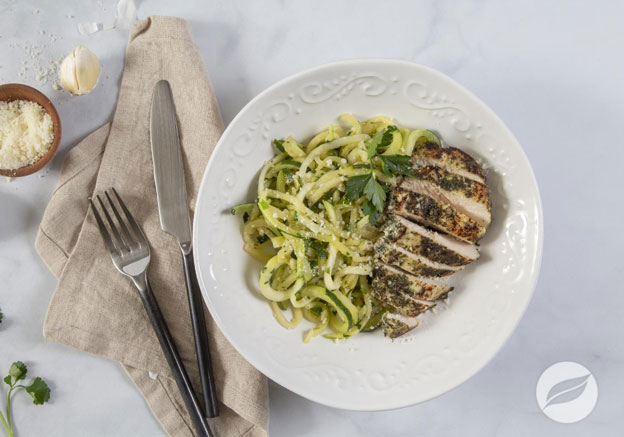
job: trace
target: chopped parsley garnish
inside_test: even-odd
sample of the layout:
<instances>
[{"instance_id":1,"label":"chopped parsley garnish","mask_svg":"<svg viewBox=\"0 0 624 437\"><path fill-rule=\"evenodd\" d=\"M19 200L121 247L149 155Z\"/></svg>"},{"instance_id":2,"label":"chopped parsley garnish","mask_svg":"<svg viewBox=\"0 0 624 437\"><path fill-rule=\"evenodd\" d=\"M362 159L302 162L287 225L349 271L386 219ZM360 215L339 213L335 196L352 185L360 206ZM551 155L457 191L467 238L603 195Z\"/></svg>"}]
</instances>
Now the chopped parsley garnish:
<instances>
[{"instance_id":1,"label":"chopped parsley garnish","mask_svg":"<svg viewBox=\"0 0 624 437\"><path fill-rule=\"evenodd\" d=\"M375 225L379 218L380 214L380 213L374 206L370 200L366 199L365 200L362 205L362 209L364 213L368 216L369 220L370 225Z\"/></svg>"},{"instance_id":2,"label":"chopped parsley garnish","mask_svg":"<svg viewBox=\"0 0 624 437\"><path fill-rule=\"evenodd\" d=\"M369 218L369 223L373 226L378 220L380 215L383 211L387 195L386 196L387 187L382 186L375 178L373 160L375 157L379 158L382 170L387 176L400 175L412 176L410 161L410 157L406 155L378 155L378 149L382 147L387 147L392 143L394 131L398 130L397 126L392 125L375 134L373 138L367 141L368 156L371 161L370 164L356 164L353 168L370 168L370 172L366 174L353 176L347 180L344 198L345 202L352 202L363 196L365 197L362 207L363 211Z\"/></svg>"},{"instance_id":3,"label":"chopped parsley garnish","mask_svg":"<svg viewBox=\"0 0 624 437\"><path fill-rule=\"evenodd\" d=\"M320 317L320 316L322 312L322 308L319 306L315 306L311 308L310 307L310 312L314 314L316 317Z\"/></svg>"},{"instance_id":4,"label":"chopped parsley garnish","mask_svg":"<svg viewBox=\"0 0 624 437\"><path fill-rule=\"evenodd\" d=\"M281 162L281 164L293 166L298 167L302 166L301 165L301 163L293 160L285 160Z\"/></svg>"},{"instance_id":5,"label":"chopped parsley garnish","mask_svg":"<svg viewBox=\"0 0 624 437\"><path fill-rule=\"evenodd\" d=\"M316 252L318 258L321 259L325 259L327 258L327 254L323 246L320 241L314 240L308 245Z\"/></svg>"},{"instance_id":6,"label":"chopped parsley garnish","mask_svg":"<svg viewBox=\"0 0 624 437\"><path fill-rule=\"evenodd\" d=\"M276 149L283 153L285 153L285 150L283 146L284 140L273 139L273 145L274 145Z\"/></svg>"},{"instance_id":7,"label":"chopped parsley garnish","mask_svg":"<svg viewBox=\"0 0 624 437\"><path fill-rule=\"evenodd\" d=\"M379 155L381 162L382 166L382 170L386 175L390 176L394 175L398 175L415 176L411 171L410 157L407 155Z\"/></svg>"}]
</instances>

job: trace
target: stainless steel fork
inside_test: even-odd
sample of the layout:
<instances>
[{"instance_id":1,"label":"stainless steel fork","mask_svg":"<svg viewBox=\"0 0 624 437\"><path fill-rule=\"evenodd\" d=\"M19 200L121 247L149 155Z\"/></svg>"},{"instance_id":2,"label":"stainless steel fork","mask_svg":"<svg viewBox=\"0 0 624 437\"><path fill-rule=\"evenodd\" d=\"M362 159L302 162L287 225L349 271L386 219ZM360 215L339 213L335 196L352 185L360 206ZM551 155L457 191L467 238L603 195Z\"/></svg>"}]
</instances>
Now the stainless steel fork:
<instances>
[{"instance_id":1,"label":"stainless steel fork","mask_svg":"<svg viewBox=\"0 0 624 437\"><path fill-rule=\"evenodd\" d=\"M212 432L203 413L189 378L151 288L147 276L147 270L150 260L150 247L146 237L115 189L111 188L112 196L108 191L104 192L105 202L98 194L96 198L105 220L103 220L93 199L89 198L90 204L104 242L110 254L113 264L119 272L131 279L138 290L142 301L159 341L162 349L198 434L202 436L213 437Z\"/></svg>"}]
</instances>

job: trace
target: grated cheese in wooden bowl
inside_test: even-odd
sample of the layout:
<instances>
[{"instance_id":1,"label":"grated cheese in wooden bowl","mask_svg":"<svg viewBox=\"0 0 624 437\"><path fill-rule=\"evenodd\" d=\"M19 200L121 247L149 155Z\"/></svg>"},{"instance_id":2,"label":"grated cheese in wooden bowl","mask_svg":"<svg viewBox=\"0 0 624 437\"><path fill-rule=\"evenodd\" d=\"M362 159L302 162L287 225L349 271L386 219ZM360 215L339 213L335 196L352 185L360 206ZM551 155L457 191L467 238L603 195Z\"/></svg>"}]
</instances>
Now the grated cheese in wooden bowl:
<instances>
[{"instance_id":1,"label":"grated cheese in wooden bowl","mask_svg":"<svg viewBox=\"0 0 624 437\"><path fill-rule=\"evenodd\" d=\"M54 140L53 125L52 119L45 109L37 103L26 100L15 100L10 102L0 101L0 169L13 170L32 164L40 159L50 148Z\"/></svg>"}]
</instances>

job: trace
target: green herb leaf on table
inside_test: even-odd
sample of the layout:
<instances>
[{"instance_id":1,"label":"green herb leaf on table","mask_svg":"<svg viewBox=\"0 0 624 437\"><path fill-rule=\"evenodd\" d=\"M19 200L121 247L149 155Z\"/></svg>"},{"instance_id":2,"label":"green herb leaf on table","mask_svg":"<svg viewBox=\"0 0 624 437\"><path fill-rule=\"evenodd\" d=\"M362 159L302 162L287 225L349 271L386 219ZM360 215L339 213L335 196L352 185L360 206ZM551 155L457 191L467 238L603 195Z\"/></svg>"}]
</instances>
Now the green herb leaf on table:
<instances>
[{"instance_id":1,"label":"green herb leaf on table","mask_svg":"<svg viewBox=\"0 0 624 437\"><path fill-rule=\"evenodd\" d=\"M47 384L44 380L37 376L32 383L28 386L24 387L25 391L33 398L33 403L37 405L42 405L49 400L50 396L50 390Z\"/></svg>"},{"instance_id":2,"label":"green herb leaf on table","mask_svg":"<svg viewBox=\"0 0 624 437\"><path fill-rule=\"evenodd\" d=\"M27 368L24 363L20 361L15 361L11 366L9 370L9 375L12 379L12 385L16 382L25 378L27 373Z\"/></svg>"},{"instance_id":3,"label":"green herb leaf on table","mask_svg":"<svg viewBox=\"0 0 624 437\"><path fill-rule=\"evenodd\" d=\"M45 381L41 377L36 377L29 385L17 384L27 376L27 367L22 361L16 361L10 366L8 374L3 380L9 387L7 395L7 401L5 413L0 412L0 420L9 437L13 437L15 432L13 426L11 408L11 401L13 393L21 388L28 393L32 398L34 404L41 405L48 401L50 397L50 389Z\"/></svg>"}]
</instances>

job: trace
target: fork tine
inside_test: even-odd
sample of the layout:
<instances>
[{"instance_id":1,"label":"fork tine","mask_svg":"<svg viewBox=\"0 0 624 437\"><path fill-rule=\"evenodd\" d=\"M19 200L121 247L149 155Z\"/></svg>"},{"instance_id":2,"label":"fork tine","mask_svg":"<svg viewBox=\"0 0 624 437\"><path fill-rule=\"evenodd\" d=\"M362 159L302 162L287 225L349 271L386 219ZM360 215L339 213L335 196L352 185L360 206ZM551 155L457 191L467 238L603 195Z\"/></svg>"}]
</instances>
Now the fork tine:
<instances>
[{"instance_id":1,"label":"fork tine","mask_svg":"<svg viewBox=\"0 0 624 437\"><path fill-rule=\"evenodd\" d=\"M126 242L128 247L138 242L131 236L131 235L126 225L126 222L123 220L111 198L107 190L104 193L119 224L125 237Z\"/></svg>"},{"instance_id":2,"label":"fork tine","mask_svg":"<svg viewBox=\"0 0 624 437\"><path fill-rule=\"evenodd\" d=\"M89 202L95 218L98 225L99 230L104 242L108 249L111 254L118 253L118 251L114 244L108 231L105 226L97 209L91 197L88 198Z\"/></svg>"},{"instance_id":3,"label":"fork tine","mask_svg":"<svg viewBox=\"0 0 624 437\"><path fill-rule=\"evenodd\" d=\"M106 218L110 228L113 235L113 238L115 242L117 247L121 248L123 250L130 251L126 245L121 237L117 228L111 217L108 212L102 200L98 194L97 199L99 202L103 212Z\"/></svg>"},{"instance_id":4,"label":"fork tine","mask_svg":"<svg viewBox=\"0 0 624 437\"><path fill-rule=\"evenodd\" d=\"M118 193L117 192L114 187L111 187L112 192L113 192L127 219L140 245L147 244L147 240L143 232L128 209Z\"/></svg>"}]
</instances>

